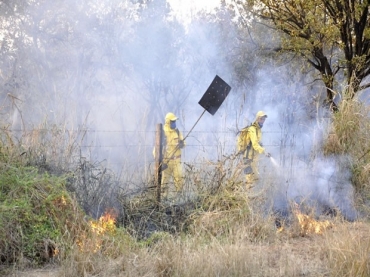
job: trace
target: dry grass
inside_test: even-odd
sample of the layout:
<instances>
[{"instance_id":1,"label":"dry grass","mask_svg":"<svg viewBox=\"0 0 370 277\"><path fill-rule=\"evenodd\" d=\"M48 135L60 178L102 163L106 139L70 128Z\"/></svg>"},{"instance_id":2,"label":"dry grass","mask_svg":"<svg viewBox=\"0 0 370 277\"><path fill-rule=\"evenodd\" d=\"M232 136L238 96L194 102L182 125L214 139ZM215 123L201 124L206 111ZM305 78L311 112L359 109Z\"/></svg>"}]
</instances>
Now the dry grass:
<instances>
[{"instance_id":1,"label":"dry grass","mask_svg":"<svg viewBox=\"0 0 370 277\"><path fill-rule=\"evenodd\" d=\"M330 276L369 276L370 272L370 261L369 257L370 253L370 242L369 223L356 222L351 224L347 223L338 224L331 233L330 231L325 237L325 243L321 250L325 255L325 259L327 260L330 271Z\"/></svg>"},{"instance_id":2,"label":"dry grass","mask_svg":"<svg viewBox=\"0 0 370 277\"><path fill-rule=\"evenodd\" d=\"M320 235L309 235L304 237L292 235L296 231L289 228L280 233L274 232L269 234L275 238L269 242L252 242L247 239L246 228L237 235L231 235L225 240L220 240L216 237L209 241L205 241L202 237L196 236L177 237L168 235L149 247L133 248L115 259L109 259L99 253L87 255L71 255L72 260L66 260L66 264L62 268L45 270L37 275L26 275L43 277L50 276L56 277L79 276L99 276L103 277L120 276L142 276L151 277L180 276L184 277L201 276L314 276L369 276L369 234L370 228L369 224L359 222L355 223L335 222L334 227ZM26 276L18 272L16 276Z\"/></svg>"},{"instance_id":3,"label":"dry grass","mask_svg":"<svg viewBox=\"0 0 370 277\"><path fill-rule=\"evenodd\" d=\"M333 118L332 127L331 131L324 145L323 150L326 155L345 155L349 157L350 163L349 165L352 172L352 182L357 192L358 198L357 203L364 205L358 205L361 210L367 211L368 203L370 199L370 142L369 138L370 126L370 111L369 107L358 101L353 100L351 101L343 101L340 105L340 111L335 114Z\"/></svg>"},{"instance_id":4,"label":"dry grass","mask_svg":"<svg viewBox=\"0 0 370 277\"><path fill-rule=\"evenodd\" d=\"M368 241L369 225L362 223L336 223L333 228L320 235L296 236L291 234L296 230L287 229L279 233L270 233L274 238L272 242L264 242L254 243L245 238L249 236L244 230L235 236L231 235L225 240L220 240L215 237L209 241L204 241L204 238L196 236L177 237L168 235L149 247L137 248L116 259L108 259L98 253L94 256L86 255L84 260L75 260L69 264L69 268L64 268L58 272L58 276L151 276L155 277L162 276L279 276L368 276L369 270L369 243L361 243L361 241Z\"/></svg>"},{"instance_id":5,"label":"dry grass","mask_svg":"<svg viewBox=\"0 0 370 277\"><path fill-rule=\"evenodd\" d=\"M52 269L22 272L20 267L15 266L5 271L10 276L88 277L137 276L155 277L178 276L305 276L370 276L369 258L370 254L369 232L370 226L369 222L343 222L340 217L319 219L306 214L293 213L293 221L279 229L276 225L276 218L266 210L258 209L263 201L263 195L251 195L251 191L244 189L240 180L240 168L234 158L226 157L215 163L210 162L204 169L188 166L186 186L192 188L191 194L194 196L189 206L174 207L170 210L156 204L154 192L149 190L140 195L121 202L127 214L123 226L98 236L91 230L87 230L78 222L70 222L70 229L66 229L63 235L66 242L61 249L62 253ZM367 134L370 129L366 108L356 102L343 102L341 109L334 117L333 130L324 147L325 155L344 154L351 156L354 181L361 201L357 202L364 214L369 214L367 210L370 193L369 175L370 145ZM34 136L33 144L40 140L40 136ZM9 151L6 155L11 156L13 152ZM97 183L95 187L100 187L101 183ZM32 159L37 160L37 155Z\"/></svg>"},{"instance_id":6,"label":"dry grass","mask_svg":"<svg viewBox=\"0 0 370 277\"><path fill-rule=\"evenodd\" d=\"M334 114L331 131L324 145L324 153L328 155L333 154L347 154L354 158L354 162L368 161L370 158L370 143L368 139L370 127L369 108L360 102L354 101L343 101L340 105L340 111Z\"/></svg>"}]
</instances>

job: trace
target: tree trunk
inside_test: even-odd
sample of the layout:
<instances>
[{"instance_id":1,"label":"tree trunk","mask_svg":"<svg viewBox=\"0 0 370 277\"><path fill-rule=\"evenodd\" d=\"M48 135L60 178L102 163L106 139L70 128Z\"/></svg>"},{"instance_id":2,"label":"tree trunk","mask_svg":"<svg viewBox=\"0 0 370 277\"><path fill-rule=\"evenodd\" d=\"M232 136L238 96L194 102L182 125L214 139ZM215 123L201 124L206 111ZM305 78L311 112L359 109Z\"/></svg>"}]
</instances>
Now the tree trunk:
<instances>
[{"instance_id":1,"label":"tree trunk","mask_svg":"<svg viewBox=\"0 0 370 277\"><path fill-rule=\"evenodd\" d=\"M338 107L334 101L335 94L333 89L334 87L334 75L330 64L327 58L323 53L323 49L321 48L314 48L313 53L312 53L316 60L316 62L311 62L316 69L319 70L326 88L326 98L324 101L323 106L328 108L330 111L334 112L338 111Z\"/></svg>"}]
</instances>

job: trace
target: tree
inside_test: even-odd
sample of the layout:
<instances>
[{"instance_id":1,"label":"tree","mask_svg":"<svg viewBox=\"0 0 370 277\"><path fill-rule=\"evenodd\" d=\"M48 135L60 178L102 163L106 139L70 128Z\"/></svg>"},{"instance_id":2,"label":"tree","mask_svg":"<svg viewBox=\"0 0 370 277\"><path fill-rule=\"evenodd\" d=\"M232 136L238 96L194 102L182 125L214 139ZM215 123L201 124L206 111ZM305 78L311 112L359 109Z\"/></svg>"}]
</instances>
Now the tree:
<instances>
[{"instance_id":1,"label":"tree","mask_svg":"<svg viewBox=\"0 0 370 277\"><path fill-rule=\"evenodd\" d=\"M282 52L290 52L304 58L313 68L319 72L322 81L326 88L326 98L325 103L333 110L337 110L337 106L334 100L336 87L340 84L343 75L347 86L351 85L352 89L345 90L345 97L352 99L358 92L370 87L370 83L366 82L366 78L370 73L370 32L369 9L370 1L356 0L245 0L236 2L238 9L244 14L252 11L257 17L262 22L282 33L281 44L272 50Z\"/></svg>"}]
</instances>

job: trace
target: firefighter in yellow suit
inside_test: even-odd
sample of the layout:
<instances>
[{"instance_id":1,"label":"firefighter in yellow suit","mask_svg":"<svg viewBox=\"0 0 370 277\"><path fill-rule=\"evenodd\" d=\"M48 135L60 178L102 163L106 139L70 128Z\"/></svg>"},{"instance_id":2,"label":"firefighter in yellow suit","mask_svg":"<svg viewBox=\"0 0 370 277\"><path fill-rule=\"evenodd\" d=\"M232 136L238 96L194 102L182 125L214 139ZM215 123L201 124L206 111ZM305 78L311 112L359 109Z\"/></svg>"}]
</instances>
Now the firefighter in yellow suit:
<instances>
[{"instance_id":1,"label":"firefighter in yellow suit","mask_svg":"<svg viewBox=\"0 0 370 277\"><path fill-rule=\"evenodd\" d=\"M169 182L173 179L175 187L177 192L181 191L183 187L183 180L181 160L181 154L182 150L185 146L185 142L181 133L176 126L176 121L178 118L171 112L166 114L165 119L165 123L163 127L165 138L165 147L164 152L163 163L162 167L166 168L162 172L161 188L163 193L162 197L167 199L169 186Z\"/></svg>"},{"instance_id":2,"label":"firefighter in yellow suit","mask_svg":"<svg viewBox=\"0 0 370 277\"><path fill-rule=\"evenodd\" d=\"M258 154L264 154L268 157L272 156L264 150L261 144L262 136L261 128L262 128L264 123L267 116L265 112L259 111L256 115L255 121L249 126L242 129L238 137L237 144L239 154L243 154L243 159L245 167L244 172L246 179L247 187L250 187L258 178Z\"/></svg>"}]
</instances>

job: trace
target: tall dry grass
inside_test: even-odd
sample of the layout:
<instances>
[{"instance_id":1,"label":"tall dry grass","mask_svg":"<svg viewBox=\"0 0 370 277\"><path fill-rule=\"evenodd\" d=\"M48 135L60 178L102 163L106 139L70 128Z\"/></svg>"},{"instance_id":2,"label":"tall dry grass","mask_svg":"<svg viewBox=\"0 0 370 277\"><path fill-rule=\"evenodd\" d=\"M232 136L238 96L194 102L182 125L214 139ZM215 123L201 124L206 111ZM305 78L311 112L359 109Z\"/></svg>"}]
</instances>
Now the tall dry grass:
<instances>
[{"instance_id":1,"label":"tall dry grass","mask_svg":"<svg viewBox=\"0 0 370 277\"><path fill-rule=\"evenodd\" d=\"M66 277L71 276L98 276L102 277L123 276L145 276L149 277L170 276L271 276L322 276L369 276L369 225L365 223L348 223L335 221L334 227L320 235L311 235L303 237L292 235L296 230L285 229L285 231L272 234L273 239L269 241L252 242L245 238L245 230L241 230L239 235L229 235L230 239L220 240L216 237L211 240L206 240L201 236L188 235L180 236L158 234L159 239L151 244L132 247L126 246L126 251L114 258L110 258L102 253L82 253L78 251L74 252L62 265L59 269L51 271L48 275L35 275L40 276ZM14 276L28 276L19 274Z\"/></svg>"},{"instance_id":2,"label":"tall dry grass","mask_svg":"<svg viewBox=\"0 0 370 277\"><path fill-rule=\"evenodd\" d=\"M370 225L366 222L344 222L340 217L320 219L329 222L328 227L321 230L320 234L314 234L298 218L294 218L292 223L279 229L276 224L276 218L271 214L255 208L260 205L263 195L251 196L251 192L243 188L237 173L229 168L241 171L235 164L223 160L218 164L213 164L206 168L197 169L193 167L187 176L188 186L192 188L192 193L197 195L194 209L188 213L182 229L178 232L173 233L165 231L154 233L143 239L125 255L108 261L97 258L93 259L95 266L101 270L93 272L100 276L310 276L369 276L369 237ZM370 127L367 115L367 109L358 102L342 102L341 111L334 115L331 134L325 143L324 150L326 155L339 154L351 157L355 184L358 191L366 194L368 178L367 174L368 154L366 150L370 145L367 137ZM361 175L355 172L360 168ZM103 268L108 264L108 270Z\"/></svg>"},{"instance_id":3,"label":"tall dry grass","mask_svg":"<svg viewBox=\"0 0 370 277\"><path fill-rule=\"evenodd\" d=\"M166 233L153 234L154 239L149 244L135 244L135 248L126 243L126 249L114 258L109 257L102 252L94 253L82 253L77 251L66 260L58 273L58 276L100 276L104 277L119 276L206 276L321 276L369 276L370 271L369 262L369 223L349 223L338 220L333 220L333 228L327 230L320 235L308 234L303 237L295 224L279 232L272 227L271 220L257 220L259 224L265 226L259 232L265 232L264 238L257 241L249 239L255 234L255 229L249 229L250 221L236 227L234 232L220 238L216 235L204 237L203 233L193 234L173 235Z\"/></svg>"},{"instance_id":4,"label":"tall dry grass","mask_svg":"<svg viewBox=\"0 0 370 277\"><path fill-rule=\"evenodd\" d=\"M364 210L368 210L368 206L370 199L370 142L369 138L370 132L370 107L360 101L354 100L342 101L340 105L339 104L340 111L334 114L331 129L329 135L325 142L323 149L325 155L343 155L347 157L350 162L349 166L352 173L352 183L356 190L358 198L356 203L361 204L361 208Z\"/></svg>"},{"instance_id":5,"label":"tall dry grass","mask_svg":"<svg viewBox=\"0 0 370 277\"><path fill-rule=\"evenodd\" d=\"M288 276L369 276L369 237L370 225L366 222L345 223L339 218L326 218L332 226L315 235L300 225L298 218L293 218L293 222L278 228L274 214L263 209L257 209L263 201L264 194L254 195L244 187L240 179L240 169L236 160L228 157L214 163L210 163L204 168L191 167L188 171L186 182L189 194L184 196L184 203L191 202L190 208L180 205L181 217L176 209L170 210L156 206L153 191L121 202L131 216L127 217L124 225L119 227L112 233L107 233L98 238L92 233L87 233L83 240L89 248L82 250L77 241L70 236L54 276L72 277L79 276L99 276L103 277L124 276ZM342 110L334 116L332 135L328 139L324 148L326 154L345 154L351 156L355 182L358 192L367 192L367 173L366 169L369 157L364 148L369 147L366 135L370 129L367 123L367 114L361 110L366 108L357 102L343 102ZM150 232L138 235L135 231L153 228ZM269 182L261 185L269 188ZM361 174L356 174L356 169L360 170ZM100 248L95 247L97 243L101 244ZM65 236L69 236L66 230Z\"/></svg>"},{"instance_id":6,"label":"tall dry grass","mask_svg":"<svg viewBox=\"0 0 370 277\"><path fill-rule=\"evenodd\" d=\"M359 222L350 224L346 223L339 224L333 232L328 233L325 237L325 242L321 250L327 260L330 276L361 276L365 277L370 275L370 261L369 257L370 253L370 242L369 227L368 223L364 224L364 223Z\"/></svg>"},{"instance_id":7,"label":"tall dry grass","mask_svg":"<svg viewBox=\"0 0 370 277\"><path fill-rule=\"evenodd\" d=\"M67 259L58 276L151 276L266 276L344 276L336 273L339 265L332 260L333 256L344 256L348 250L347 248L335 248L333 244L333 236L341 238L348 236L348 230L330 230L322 236L315 235L304 237L290 235L290 229L280 233L271 233L269 241L252 242L248 239L249 233L244 227L235 234L230 234L227 239L219 239L215 237L210 240L205 240L203 236L190 235L186 236L163 235L155 243L132 249L114 259L110 259L100 253L76 254L72 261ZM354 253L351 261L345 261L349 265L356 265L356 258L360 256ZM346 276L367 276L365 275L356 275L359 269L353 268ZM355 248L357 244L347 239L347 247Z\"/></svg>"}]
</instances>

